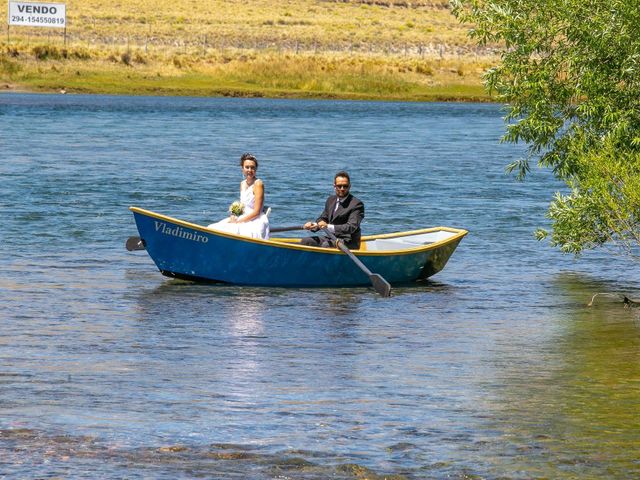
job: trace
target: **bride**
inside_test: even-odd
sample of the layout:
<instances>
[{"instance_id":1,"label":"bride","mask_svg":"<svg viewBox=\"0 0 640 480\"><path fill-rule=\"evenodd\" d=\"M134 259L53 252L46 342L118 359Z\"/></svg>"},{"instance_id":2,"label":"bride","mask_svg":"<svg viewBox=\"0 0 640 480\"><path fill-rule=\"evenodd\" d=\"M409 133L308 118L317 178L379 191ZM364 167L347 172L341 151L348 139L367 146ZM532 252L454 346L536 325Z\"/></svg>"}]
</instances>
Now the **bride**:
<instances>
[{"instance_id":1,"label":"bride","mask_svg":"<svg viewBox=\"0 0 640 480\"><path fill-rule=\"evenodd\" d=\"M262 180L256 178L258 166L258 160L252 154L246 153L241 156L240 163L242 173L245 178L240 185L240 201L244 208L242 213L238 215L231 214L228 218L212 224L208 225L208 228L219 231L241 235L254 238L269 239L269 223L267 215L263 213L264 201L264 186Z\"/></svg>"}]
</instances>

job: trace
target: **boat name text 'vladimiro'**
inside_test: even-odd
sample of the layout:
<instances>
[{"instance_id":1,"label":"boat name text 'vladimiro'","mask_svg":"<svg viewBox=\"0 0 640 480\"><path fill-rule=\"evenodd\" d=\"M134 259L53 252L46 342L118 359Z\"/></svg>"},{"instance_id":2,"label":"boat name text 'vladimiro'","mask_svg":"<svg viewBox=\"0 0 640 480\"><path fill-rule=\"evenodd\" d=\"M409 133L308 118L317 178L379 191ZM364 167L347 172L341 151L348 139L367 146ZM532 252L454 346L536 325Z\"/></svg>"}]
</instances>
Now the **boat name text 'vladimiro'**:
<instances>
[{"instance_id":1,"label":"boat name text 'vladimiro'","mask_svg":"<svg viewBox=\"0 0 640 480\"><path fill-rule=\"evenodd\" d=\"M205 236L197 233L183 230L182 227L177 226L173 228L169 227L163 222L155 221L155 230L159 231L163 234L177 237L197 242L207 243L209 239Z\"/></svg>"}]
</instances>

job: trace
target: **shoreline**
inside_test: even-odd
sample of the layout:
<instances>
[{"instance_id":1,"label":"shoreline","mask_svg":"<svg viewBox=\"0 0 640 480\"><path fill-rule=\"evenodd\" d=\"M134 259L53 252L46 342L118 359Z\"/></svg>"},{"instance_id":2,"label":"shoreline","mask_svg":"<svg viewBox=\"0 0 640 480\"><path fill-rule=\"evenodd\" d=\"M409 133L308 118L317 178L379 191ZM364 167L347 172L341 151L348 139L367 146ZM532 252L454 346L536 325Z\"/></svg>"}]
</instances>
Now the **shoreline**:
<instances>
[{"instance_id":1,"label":"shoreline","mask_svg":"<svg viewBox=\"0 0 640 480\"><path fill-rule=\"evenodd\" d=\"M117 52L106 52L78 47L59 48L52 46L25 46L7 53L0 53L0 91L133 95L313 99L421 102L493 102L494 98L485 91L480 77L494 62L493 58L459 57L426 59L324 54L287 54L275 52L255 52L239 51L225 54L215 51L191 57L173 54L166 56L146 54L142 51L125 49Z\"/></svg>"},{"instance_id":2,"label":"shoreline","mask_svg":"<svg viewBox=\"0 0 640 480\"><path fill-rule=\"evenodd\" d=\"M421 98L385 97L376 96L339 94L305 93L297 92L293 93L280 92L275 94L258 91L249 92L227 91L207 92L187 90L181 91L172 90L168 92L149 91L113 92L94 91L86 89L66 89L62 91L58 89L36 88L31 89L20 85L9 85L5 84L0 86L0 95L24 94L63 95L90 95L123 96L177 97L214 98L253 98L276 99L305 100L327 100L350 101L428 103L498 103L489 96L449 96L437 94Z\"/></svg>"},{"instance_id":3,"label":"shoreline","mask_svg":"<svg viewBox=\"0 0 640 480\"><path fill-rule=\"evenodd\" d=\"M335 91L331 92L277 89L245 88L234 88L222 86L209 86L197 87L187 82L173 81L168 84L146 85L135 82L118 82L113 78L102 86L88 83L84 86L78 82L68 83L65 78L56 79L31 77L29 83L10 81L0 78L0 94L24 93L39 94L87 94L127 96L176 96L214 98L253 98L330 100L396 102L454 102L477 103L495 103L495 99L484 92L482 85L466 88L462 93L459 85L445 85L429 90L408 94L378 94L363 92L349 92Z\"/></svg>"}]
</instances>

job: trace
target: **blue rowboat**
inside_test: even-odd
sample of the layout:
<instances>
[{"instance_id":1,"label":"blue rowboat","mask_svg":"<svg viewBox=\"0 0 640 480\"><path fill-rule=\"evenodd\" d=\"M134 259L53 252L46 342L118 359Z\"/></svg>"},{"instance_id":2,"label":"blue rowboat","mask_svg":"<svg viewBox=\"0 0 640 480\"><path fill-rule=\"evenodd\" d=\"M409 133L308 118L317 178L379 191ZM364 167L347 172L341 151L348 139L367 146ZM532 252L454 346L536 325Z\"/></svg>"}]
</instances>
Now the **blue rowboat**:
<instances>
[{"instance_id":1,"label":"blue rowboat","mask_svg":"<svg viewBox=\"0 0 640 480\"><path fill-rule=\"evenodd\" d=\"M131 207L139 234L148 253L162 274L169 277L199 281L220 282L241 285L292 287L334 287L370 285L370 279L349 257L339 250L304 246L299 243L301 239L287 238L255 239L212 230L206 227L135 207ZM397 233L363 236L361 249L351 251L371 271L382 276L392 284L405 283L427 278L442 270L460 241L468 232L463 229L436 227Z\"/></svg>"}]
</instances>

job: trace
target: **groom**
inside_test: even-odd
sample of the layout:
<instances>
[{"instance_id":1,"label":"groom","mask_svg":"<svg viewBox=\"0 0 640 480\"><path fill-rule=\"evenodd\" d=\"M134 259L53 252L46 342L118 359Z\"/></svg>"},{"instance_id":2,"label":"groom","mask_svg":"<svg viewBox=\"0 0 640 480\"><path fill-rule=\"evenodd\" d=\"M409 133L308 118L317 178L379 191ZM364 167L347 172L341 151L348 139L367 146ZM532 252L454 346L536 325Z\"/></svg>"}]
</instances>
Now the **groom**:
<instances>
[{"instance_id":1,"label":"groom","mask_svg":"<svg viewBox=\"0 0 640 480\"><path fill-rule=\"evenodd\" d=\"M337 238L342 240L348 249L359 249L361 234L360 224L364 216L364 204L350 193L350 178L347 172L341 171L334 176L334 188L336 194L329 197L326 202L324 210L315 222L307 222L304 226L304 230L316 231L326 228L335 234ZM311 246L330 248L335 247L335 243L327 237L313 236L302 238L301 244Z\"/></svg>"}]
</instances>

